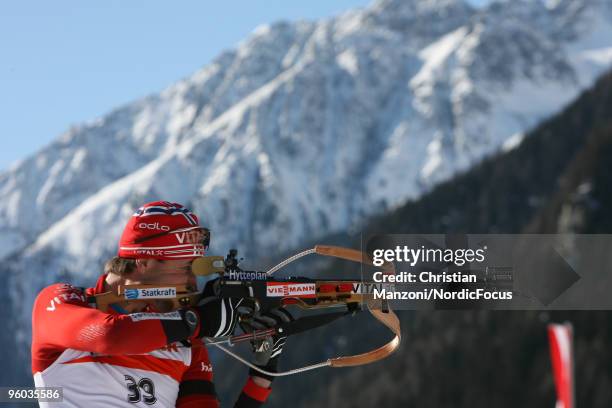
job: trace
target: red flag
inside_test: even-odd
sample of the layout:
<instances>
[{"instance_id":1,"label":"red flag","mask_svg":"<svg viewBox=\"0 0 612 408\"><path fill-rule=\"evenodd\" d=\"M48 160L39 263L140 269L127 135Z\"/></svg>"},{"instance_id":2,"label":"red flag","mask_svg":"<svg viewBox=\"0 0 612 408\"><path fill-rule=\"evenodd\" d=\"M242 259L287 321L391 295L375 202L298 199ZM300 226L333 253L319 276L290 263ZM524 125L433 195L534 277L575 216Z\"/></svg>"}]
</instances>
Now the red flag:
<instances>
[{"instance_id":1,"label":"red flag","mask_svg":"<svg viewBox=\"0 0 612 408\"><path fill-rule=\"evenodd\" d=\"M572 327L570 323L564 324L548 324L548 331L552 365L557 396L556 408L574 408L574 391L573 368L573 350Z\"/></svg>"}]
</instances>

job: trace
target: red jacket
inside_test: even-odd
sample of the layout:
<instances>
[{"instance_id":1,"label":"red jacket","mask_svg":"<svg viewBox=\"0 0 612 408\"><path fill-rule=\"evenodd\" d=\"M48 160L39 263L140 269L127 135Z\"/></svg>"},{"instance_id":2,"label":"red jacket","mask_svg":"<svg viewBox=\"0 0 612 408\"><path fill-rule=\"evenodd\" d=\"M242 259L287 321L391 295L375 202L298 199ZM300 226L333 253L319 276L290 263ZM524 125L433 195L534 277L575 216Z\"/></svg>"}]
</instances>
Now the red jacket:
<instances>
[{"instance_id":1,"label":"red jacket","mask_svg":"<svg viewBox=\"0 0 612 408\"><path fill-rule=\"evenodd\" d=\"M180 408L219 407L213 383L213 372L206 348L199 338L185 341L188 335L187 327L176 313L146 313L120 314L113 311L106 313L96 309L87 303L88 297L103 292L105 275L99 278L95 288L83 290L67 284L55 284L47 287L40 292L34 304L32 322L32 371L37 386L62 386L64 394L63 406L86 407L157 407L175 406ZM235 407L258 407L267 399L271 389L257 386L249 376Z\"/></svg>"}]
</instances>

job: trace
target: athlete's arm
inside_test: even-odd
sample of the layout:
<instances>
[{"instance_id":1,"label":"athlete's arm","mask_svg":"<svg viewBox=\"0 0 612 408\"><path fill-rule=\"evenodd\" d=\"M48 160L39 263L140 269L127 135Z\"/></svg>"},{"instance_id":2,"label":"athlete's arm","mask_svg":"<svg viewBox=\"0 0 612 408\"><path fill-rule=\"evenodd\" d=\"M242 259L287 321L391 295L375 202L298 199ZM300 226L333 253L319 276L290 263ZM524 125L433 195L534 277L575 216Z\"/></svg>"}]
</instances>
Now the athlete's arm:
<instances>
[{"instance_id":1,"label":"athlete's arm","mask_svg":"<svg viewBox=\"0 0 612 408\"><path fill-rule=\"evenodd\" d=\"M235 408L256 408L262 406L267 399L272 390L269 388L264 388L254 382L253 377L249 377L234 407Z\"/></svg>"},{"instance_id":2,"label":"athlete's arm","mask_svg":"<svg viewBox=\"0 0 612 408\"><path fill-rule=\"evenodd\" d=\"M79 289L66 284L54 284L42 290L34 303L32 324L33 338L33 346L44 347L70 348L78 350L107 354L127 354L146 353L190 336L190 330L178 313L160 314L139 313L124 315L108 314L90 307L87 303L85 294Z\"/></svg>"},{"instance_id":3,"label":"athlete's arm","mask_svg":"<svg viewBox=\"0 0 612 408\"><path fill-rule=\"evenodd\" d=\"M213 380L213 373L212 366L209 359L207 350L200 340L194 340L192 343L192 362L189 368L185 373L180 384L176 407L179 408L219 408L219 402L217 398ZM261 406L266 400L271 391L271 388L261 387L254 382L252 377L249 377L235 405L235 408L256 408Z\"/></svg>"},{"instance_id":4,"label":"athlete's arm","mask_svg":"<svg viewBox=\"0 0 612 408\"><path fill-rule=\"evenodd\" d=\"M220 406L217 398L213 380L213 372L207 350L200 340L192 340L192 355L191 364L187 371L183 374L179 388L176 406L178 408L217 408Z\"/></svg>"}]
</instances>

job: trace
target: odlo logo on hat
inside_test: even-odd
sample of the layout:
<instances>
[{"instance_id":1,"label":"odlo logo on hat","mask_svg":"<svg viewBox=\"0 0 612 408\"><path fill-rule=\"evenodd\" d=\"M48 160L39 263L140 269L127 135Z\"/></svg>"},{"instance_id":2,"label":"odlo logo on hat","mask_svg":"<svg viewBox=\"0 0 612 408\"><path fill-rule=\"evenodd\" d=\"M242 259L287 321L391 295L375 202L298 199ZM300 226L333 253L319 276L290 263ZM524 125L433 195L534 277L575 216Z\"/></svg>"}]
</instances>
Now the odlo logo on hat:
<instances>
[{"instance_id":1,"label":"odlo logo on hat","mask_svg":"<svg viewBox=\"0 0 612 408\"><path fill-rule=\"evenodd\" d=\"M208 242L209 235L208 230L200 226L198 217L189 210L180 204L163 201L156 201L142 206L135 212L128 222L123 232L119 245L119 256L126 258L186 259L200 257L204 255Z\"/></svg>"},{"instance_id":2,"label":"odlo logo on hat","mask_svg":"<svg viewBox=\"0 0 612 408\"><path fill-rule=\"evenodd\" d=\"M165 225L160 225L159 222L155 222L157 223L140 223L136 226L141 229L146 229L160 231L166 231L166 232L170 231L170 227Z\"/></svg>"}]
</instances>

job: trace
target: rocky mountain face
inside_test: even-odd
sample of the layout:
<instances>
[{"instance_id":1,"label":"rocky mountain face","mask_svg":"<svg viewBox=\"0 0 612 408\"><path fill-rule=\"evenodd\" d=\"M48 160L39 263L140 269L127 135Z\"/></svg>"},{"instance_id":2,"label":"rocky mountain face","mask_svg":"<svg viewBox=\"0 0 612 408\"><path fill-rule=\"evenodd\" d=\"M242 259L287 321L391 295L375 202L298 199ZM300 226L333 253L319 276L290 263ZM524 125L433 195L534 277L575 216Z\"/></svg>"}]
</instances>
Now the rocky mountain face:
<instances>
[{"instance_id":1,"label":"rocky mountain face","mask_svg":"<svg viewBox=\"0 0 612 408\"><path fill-rule=\"evenodd\" d=\"M162 198L188 204L214 232L212 252L224 252L230 245L242 247L250 257L298 247L302 242L334 232L358 228L368 217L386 212L416 198L490 154L517 146L526 131L570 101L612 63L612 3L604 0L499 1L477 10L460 0L380 0L369 7L317 22L280 23L260 27L235 49L224 53L200 71L159 93L117 109L107 115L70 129L53 143L0 175L0 256L4 259L0 280L13 304L18 343L28 356L30 306L39 288L64 277L78 284L91 284L105 258L114 253L121 229L132 211L144 202Z\"/></svg>"}]
</instances>

